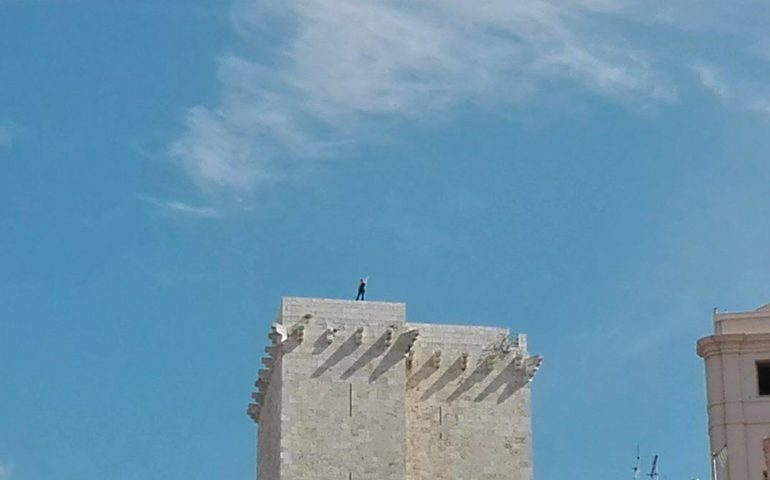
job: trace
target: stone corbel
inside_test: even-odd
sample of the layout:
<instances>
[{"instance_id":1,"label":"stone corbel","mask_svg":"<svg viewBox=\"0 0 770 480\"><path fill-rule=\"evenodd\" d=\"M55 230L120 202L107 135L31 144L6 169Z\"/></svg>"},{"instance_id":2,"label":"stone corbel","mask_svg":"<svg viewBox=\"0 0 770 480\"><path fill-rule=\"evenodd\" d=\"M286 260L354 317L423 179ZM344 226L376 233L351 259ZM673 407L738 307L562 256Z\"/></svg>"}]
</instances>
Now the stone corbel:
<instances>
[{"instance_id":1,"label":"stone corbel","mask_svg":"<svg viewBox=\"0 0 770 480\"><path fill-rule=\"evenodd\" d=\"M411 370L413 365L414 354L414 350L410 350L405 354L405 358L406 366L407 370Z\"/></svg>"},{"instance_id":2,"label":"stone corbel","mask_svg":"<svg viewBox=\"0 0 770 480\"><path fill-rule=\"evenodd\" d=\"M514 358L513 360L514 368L518 370L523 369L524 366L525 358L521 353L517 353Z\"/></svg>"},{"instance_id":3,"label":"stone corbel","mask_svg":"<svg viewBox=\"0 0 770 480\"><path fill-rule=\"evenodd\" d=\"M261 406L257 404L249 404L246 412L249 417L256 423L259 423L259 416L261 412Z\"/></svg>"},{"instance_id":4,"label":"stone corbel","mask_svg":"<svg viewBox=\"0 0 770 480\"><path fill-rule=\"evenodd\" d=\"M524 363L524 369L527 376L530 382L533 380L543 361L543 357L538 355L539 356L532 356L526 359Z\"/></svg>"},{"instance_id":5,"label":"stone corbel","mask_svg":"<svg viewBox=\"0 0 770 480\"><path fill-rule=\"evenodd\" d=\"M436 369L440 368L441 362L441 351L434 351L431 357L431 366Z\"/></svg>"},{"instance_id":6,"label":"stone corbel","mask_svg":"<svg viewBox=\"0 0 770 480\"><path fill-rule=\"evenodd\" d=\"M269 336L274 346L282 343L288 338L288 334L285 326L281 324L274 322L271 326L271 332Z\"/></svg>"},{"instance_id":7,"label":"stone corbel","mask_svg":"<svg viewBox=\"0 0 770 480\"><path fill-rule=\"evenodd\" d=\"M385 345L390 346L392 345L395 331L395 329L393 326L389 326L386 331L385 334L384 339Z\"/></svg>"},{"instance_id":8,"label":"stone corbel","mask_svg":"<svg viewBox=\"0 0 770 480\"><path fill-rule=\"evenodd\" d=\"M405 346L404 355L408 355L412 350L413 347L419 336L419 332L418 329L411 329L407 331L403 334L405 341Z\"/></svg>"},{"instance_id":9,"label":"stone corbel","mask_svg":"<svg viewBox=\"0 0 770 480\"><path fill-rule=\"evenodd\" d=\"M301 323L296 325L292 328L290 336L296 339L297 342L302 342L304 339L305 325Z\"/></svg>"},{"instance_id":10,"label":"stone corbel","mask_svg":"<svg viewBox=\"0 0 770 480\"><path fill-rule=\"evenodd\" d=\"M255 387L264 392L267 388L269 384L269 378L265 377L259 377L255 382Z\"/></svg>"},{"instance_id":11,"label":"stone corbel","mask_svg":"<svg viewBox=\"0 0 770 480\"><path fill-rule=\"evenodd\" d=\"M272 357L277 357L280 352L280 346L276 345L272 345L272 346L265 347L264 352L268 355Z\"/></svg>"},{"instance_id":12,"label":"stone corbel","mask_svg":"<svg viewBox=\"0 0 770 480\"><path fill-rule=\"evenodd\" d=\"M327 328L324 334L324 341L329 345L333 343L334 337L338 329L334 328Z\"/></svg>"},{"instance_id":13,"label":"stone corbel","mask_svg":"<svg viewBox=\"0 0 770 480\"><path fill-rule=\"evenodd\" d=\"M459 360L460 364L460 368L462 371L466 371L468 367L469 363L469 354L466 352L464 352L460 355Z\"/></svg>"}]
</instances>

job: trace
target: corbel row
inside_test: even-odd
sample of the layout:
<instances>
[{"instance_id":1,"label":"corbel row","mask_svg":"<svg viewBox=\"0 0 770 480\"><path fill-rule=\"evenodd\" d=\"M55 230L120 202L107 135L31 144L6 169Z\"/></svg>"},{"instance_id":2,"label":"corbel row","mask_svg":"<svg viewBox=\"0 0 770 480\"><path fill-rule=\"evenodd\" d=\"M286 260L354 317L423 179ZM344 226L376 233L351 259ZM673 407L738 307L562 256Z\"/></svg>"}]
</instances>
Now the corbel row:
<instances>
[{"instance_id":1,"label":"corbel row","mask_svg":"<svg viewBox=\"0 0 770 480\"><path fill-rule=\"evenodd\" d=\"M482 355L478 365L482 369L490 369L502 361L506 361L513 353L512 363L514 369L523 372L528 381L532 382L543 361L543 357L538 355L531 356L521 351L515 351L511 349L507 351L500 350ZM470 361L470 355L466 352L462 352L455 360L461 371L467 371ZM442 364L442 352L438 350L432 353L428 360L430 366L435 369L439 369ZM414 357L413 351L409 350L406 357L407 361L406 365L408 370L412 369Z\"/></svg>"},{"instance_id":2,"label":"corbel row","mask_svg":"<svg viewBox=\"0 0 770 480\"><path fill-rule=\"evenodd\" d=\"M514 359L514 368L523 372L529 382L533 380L543 361L543 357L539 355L526 355L521 352L516 352Z\"/></svg>"},{"instance_id":3,"label":"corbel row","mask_svg":"<svg viewBox=\"0 0 770 480\"><path fill-rule=\"evenodd\" d=\"M398 328L392 325L387 327L382 337L382 342L388 347L393 346L397 339L403 343L404 351L404 355L408 356L419 335L419 331L414 328L406 331L397 337L396 335ZM365 330L364 326L359 326L354 330L353 339L356 345L363 345L365 336ZM332 344L334 337L338 330L329 328L326 332L325 335L326 343Z\"/></svg>"},{"instance_id":4,"label":"corbel row","mask_svg":"<svg viewBox=\"0 0 770 480\"><path fill-rule=\"evenodd\" d=\"M529 356L524 362L524 370L527 377L530 382L533 380L536 374L541 366L543 361L543 357L539 355L534 356Z\"/></svg>"},{"instance_id":5,"label":"corbel row","mask_svg":"<svg viewBox=\"0 0 770 480\"><path fill-rule=\"evenodd\" d=\"M518 334L513 336L505 335L501 336L500 341L492 345L492 349L494 352L490 357L498 356L504 358L513 352L514 356L514 367L518 370L522 371L530 382L533 380L543 361L543 357L538 355L532 356L526 354L527 346L527 336L524 334Z\"/></svg>"},{"instance_id":6,"label":"corbel row","mask_svg":"<svg viewBox=\"0 0 770 480\"><path fill-rule=\"evenodd\" d=\"M265 351L266 355L261 360L263 367L258 371L258 375L254 384L256 389L251 395L253 402L248 405L247 410L247 414L255 423L259 423L259 418L267 390L270 384L276 361L280 356L283 350L284 345L289 341L294 341L300 344L304 339L305 323L299 323L290 329L284 325L277 323L273 323L268 337L271 342L270 346L265 347ZM308 321L311 317L307 315L302 319Z\"/></svg>"}]
</instances>

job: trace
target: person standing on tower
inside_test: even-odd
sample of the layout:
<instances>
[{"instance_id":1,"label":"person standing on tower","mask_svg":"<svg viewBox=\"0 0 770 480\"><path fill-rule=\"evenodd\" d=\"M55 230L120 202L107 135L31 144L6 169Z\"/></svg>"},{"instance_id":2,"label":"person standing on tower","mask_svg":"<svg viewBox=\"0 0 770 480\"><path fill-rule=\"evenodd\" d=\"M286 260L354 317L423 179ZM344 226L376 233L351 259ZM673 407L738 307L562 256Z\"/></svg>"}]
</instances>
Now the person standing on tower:
<instances>
[{"instance_id":1,"label":"person standing on tower","mask_svg":"<svg viewBox=\"0 0 770 480\"><path fill-rule=\"evenodd\" d=\"M368 276L367 278L363 278L359 280L358 292L357 294L356 301L360 300L363 301L364 299L366 287L368 280Z\"/></svg>"}]
</instances>

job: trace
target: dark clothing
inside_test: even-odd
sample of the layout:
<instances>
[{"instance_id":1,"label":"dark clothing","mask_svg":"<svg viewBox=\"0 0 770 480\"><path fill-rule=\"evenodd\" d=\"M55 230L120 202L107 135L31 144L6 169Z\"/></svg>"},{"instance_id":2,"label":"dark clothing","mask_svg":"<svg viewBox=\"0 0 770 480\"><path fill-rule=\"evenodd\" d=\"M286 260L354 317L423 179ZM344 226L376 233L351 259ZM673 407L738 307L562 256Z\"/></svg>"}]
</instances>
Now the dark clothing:
<instances>
[{"instance_id":1,"label":"dark clothing","mask_svg":"<svg viewBox=\"0 0 770 480\"><path fill-rule=\"evenodd\" d=\"M359 283L358 292L356 299L357 301L360 300L364 300L365 291L366 285L364 282Z\"/></svg>"}]
</instances>

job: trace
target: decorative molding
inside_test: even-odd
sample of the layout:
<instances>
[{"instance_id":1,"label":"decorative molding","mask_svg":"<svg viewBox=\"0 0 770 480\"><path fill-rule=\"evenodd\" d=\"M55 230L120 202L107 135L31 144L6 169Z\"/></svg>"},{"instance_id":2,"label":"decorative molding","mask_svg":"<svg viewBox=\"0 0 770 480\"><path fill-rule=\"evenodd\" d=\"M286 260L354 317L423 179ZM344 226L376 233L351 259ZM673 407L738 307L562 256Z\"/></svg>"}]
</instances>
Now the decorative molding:
<instances>
[{"instance_id":1,"label":"decorative molding","mask_svg":"<svg viewBox=\"0 0 770 480\"><path fill-rule=\"evenodd\" d=\"M719 334L713 335L699 339L697 343L697 354L705 359L715 355L746 353L761 353L770 350L770 333L742 334Z\"/></svg>"}]
</instances>

